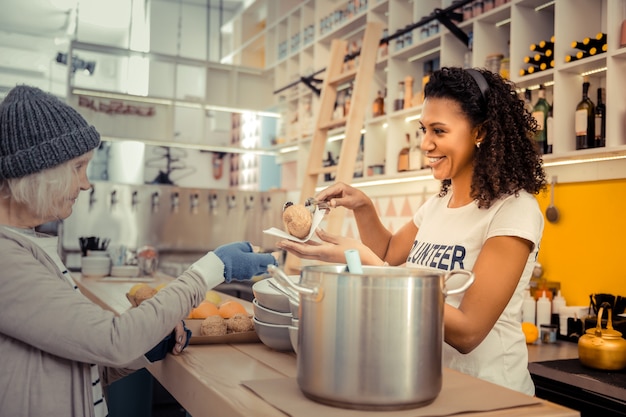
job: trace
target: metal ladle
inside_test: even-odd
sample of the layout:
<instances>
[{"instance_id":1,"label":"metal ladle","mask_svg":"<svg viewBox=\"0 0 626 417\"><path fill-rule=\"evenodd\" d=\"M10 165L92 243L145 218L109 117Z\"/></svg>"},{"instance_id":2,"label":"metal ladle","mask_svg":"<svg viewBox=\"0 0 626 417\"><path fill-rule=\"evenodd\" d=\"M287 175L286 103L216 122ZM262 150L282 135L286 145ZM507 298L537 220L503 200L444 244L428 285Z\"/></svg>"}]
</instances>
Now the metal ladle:
<instances>
[{"instance_id":1,"label":"metal ladle","mask_svg":"<svg viewBox=\"0 0 626 417\"><path fill-rule=\"evenodd\" d=\"M552 176L550 198L550 203L546 210L546 216L547 220L551 223L556 223L559 218L559 212L554 203L554 188L556 181L556 176Z\"/></svg>"}]
</instances>

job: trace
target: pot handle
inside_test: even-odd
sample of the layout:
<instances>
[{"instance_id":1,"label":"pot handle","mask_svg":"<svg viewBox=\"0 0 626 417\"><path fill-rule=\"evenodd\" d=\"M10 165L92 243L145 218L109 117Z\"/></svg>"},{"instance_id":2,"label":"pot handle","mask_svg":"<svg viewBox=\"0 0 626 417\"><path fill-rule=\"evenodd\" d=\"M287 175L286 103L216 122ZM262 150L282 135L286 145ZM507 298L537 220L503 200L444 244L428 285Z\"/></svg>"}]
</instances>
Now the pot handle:
<instances>
[{"instance_id":1,"label":"pot handle","mask_svg":"<svg viewBox=\"0 0 626 417\"><path fill-rule=\"evenodd\" d=\"M320 301L322 296L319 287L309 288L301 286L293 282L281 269L274 265L268 265L267 269L270 274L278 281L278 283L299 293L308 295L313 297L315 301Z\"/></svg>"},{"instance_id":2,"label":"pot handle","mask_svg":"<svg viewBox=\"0 0 626 417\"><path fill-rule=\"evenodd\" d=\"M445 275L444 284L444 288L443 290L444 296L453 295L461 293L467 290L473 283L475 278L473 272L465 270L459 269L448 271ZM457 274L467 275L467 281L463 285L458 288L453 289L449 291L445 288L445 284L452 276Z\"/></svg>"}]
</instances>

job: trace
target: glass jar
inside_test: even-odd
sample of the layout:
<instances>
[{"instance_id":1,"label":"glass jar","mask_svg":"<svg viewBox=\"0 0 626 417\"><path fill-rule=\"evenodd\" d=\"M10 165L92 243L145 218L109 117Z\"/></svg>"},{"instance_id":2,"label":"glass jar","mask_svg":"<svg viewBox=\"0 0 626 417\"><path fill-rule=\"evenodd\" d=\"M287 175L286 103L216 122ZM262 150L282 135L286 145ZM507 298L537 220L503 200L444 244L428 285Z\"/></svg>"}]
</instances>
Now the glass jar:
<instances>
[{"instance_id":1,"label":"glass jar","mask_svg":"<svg viewBox=\"0 0 626 417\"><path fill-rule=\"evenodd\" d=\"M503 54L497 53L493 54L487 55L485 62L485 68L491 72L494 73L498 74L500 71L501 62L503 58Z\"/></svg>"},{"instance_id":2,"label":"glass jar","mask_svg":"<svg viewBox=\"0 0 626 417\"><path fill-rule=\"evenodd\" d=\"M500 63L500 68L499 72L501 77L505 79L510 79L510 58L503 58Z\"/></svg>"}]
</instances>

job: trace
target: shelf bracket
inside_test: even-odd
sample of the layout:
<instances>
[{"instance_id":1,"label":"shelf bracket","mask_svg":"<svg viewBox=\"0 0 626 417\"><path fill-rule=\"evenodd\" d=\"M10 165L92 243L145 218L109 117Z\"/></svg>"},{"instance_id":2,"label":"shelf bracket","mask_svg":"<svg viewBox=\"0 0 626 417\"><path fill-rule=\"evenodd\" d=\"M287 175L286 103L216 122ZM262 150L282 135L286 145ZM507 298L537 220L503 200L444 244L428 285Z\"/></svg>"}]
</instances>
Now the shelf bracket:
<instances>
[{"instance_id":1,"label":"shelf bracket","mask_svg":"<svg viewBox=\"0 0 626 417\"><path fill-rule=\"evenodd\" d=\"M455 24L451 19L452 18L461 22L462 14L451 11L445 11L437 7L433 12L436 19L443 25L465 45L469 48L469 39L468 35Z\"/></svg>"},{"instance_id":2,"label":"shelf bracket","mask_svg":"<svg viewBox=\"0 0 626 417\"><path fill-rule=\"evenodd\" d=\"M321 93L321 89L312 84L314 83L320 83L324 80L317 78L313 76L304 77L300 76L300 81L306 85L308 87L319 97Z\"/></svg>"}]
</instances>

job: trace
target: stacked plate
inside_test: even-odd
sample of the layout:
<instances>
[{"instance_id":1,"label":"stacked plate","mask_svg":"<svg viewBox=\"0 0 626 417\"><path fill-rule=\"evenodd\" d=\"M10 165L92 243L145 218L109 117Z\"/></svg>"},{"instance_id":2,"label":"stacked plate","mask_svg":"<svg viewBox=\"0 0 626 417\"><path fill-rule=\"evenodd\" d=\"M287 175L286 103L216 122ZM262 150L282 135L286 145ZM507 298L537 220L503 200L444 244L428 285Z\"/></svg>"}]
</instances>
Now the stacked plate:
<instances>
[{"instance_id":1,"label":"stacked plate","mask_svg":"<svg viewBox=\"0 0 626 417\"><path fill-rule=\"evenodd\" d=\"M292 350L297 351L298 315L298 303L279 290L281 287L274 279L270 277L257 282L252 287L254 298L252 302L254 315L253 320L256 332L262 343L275 350L286 351ZM299 282L299 276L292 276L295 282Z\"/></svg>"}]
</instances>

